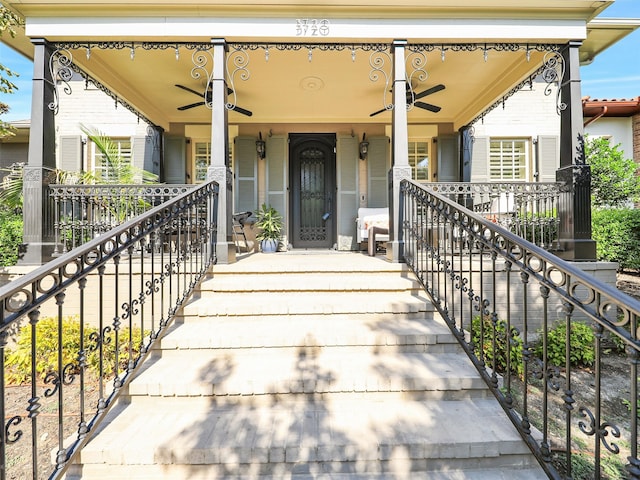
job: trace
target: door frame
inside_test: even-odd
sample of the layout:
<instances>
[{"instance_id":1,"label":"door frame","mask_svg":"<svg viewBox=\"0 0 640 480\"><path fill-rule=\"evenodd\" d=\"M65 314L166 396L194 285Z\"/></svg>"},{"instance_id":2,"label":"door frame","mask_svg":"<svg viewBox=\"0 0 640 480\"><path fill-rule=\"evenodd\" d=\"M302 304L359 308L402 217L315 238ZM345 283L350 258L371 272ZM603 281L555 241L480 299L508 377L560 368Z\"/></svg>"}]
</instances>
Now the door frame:
<instances>
[{"instance_id":1,"label":"door frame","mask_svg":"<svg viewBox=\"0 0 640 480\"><path fill-rule=\"evenodd\" d=\"M289 158L288 174L289 176L289 210L290 214L289 231L289 236L290 242L293 248L315 248L322 249L327 248L331 249L337 243L337 232L338 228L337 219L337 154L336 150L337 140L337 133L289 133L288 139L289 146L288 150ZM297 206L296 202L299 197L300 189L295 180L296 166L298 162L295 153L299 148L307 142L311 142L320 143L327 147L330 155L326 179L332 183L325 187L325 191L329 191L331 195L331 206L328 212L330 215L331 227L327 233L328 237L326 245L296 245L297 240L296 229L299 225L299 221L296 221L297 210Z\"/></svg>"}]
</instances>

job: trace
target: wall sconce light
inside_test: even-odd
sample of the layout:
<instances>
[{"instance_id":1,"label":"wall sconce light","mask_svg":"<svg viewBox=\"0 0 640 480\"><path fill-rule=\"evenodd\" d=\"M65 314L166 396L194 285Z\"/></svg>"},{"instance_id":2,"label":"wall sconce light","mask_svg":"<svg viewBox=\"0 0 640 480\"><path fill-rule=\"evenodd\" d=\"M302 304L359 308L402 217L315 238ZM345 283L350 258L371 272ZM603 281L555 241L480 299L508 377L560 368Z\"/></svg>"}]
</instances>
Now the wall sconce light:
<instances>
[{"instance_id":1,"label":"wall sconce light","mask_svg":"<svg viewBox=\"0 0 640 480\"><path fill-rule=\"evenodd\" d=\"M366 134L367 133L363 133L363 137L361 142L359 144L359 157L361 160L365 160L367 158L369 142L367 142L365 138Z\"/></svg>"},{"instance_id":2,"label":"wall sconce light","mask_svg":"<svg viewBox=\"0 0 640 480\"><path fill-rule=\"evenodd\" d=\"M260 139L255 142L256 146L256 151L259 158L260 159L264 159L266 156L266 143L262 138L261 131L259 134L259 138Z\"/></svg>"}]
</instances>

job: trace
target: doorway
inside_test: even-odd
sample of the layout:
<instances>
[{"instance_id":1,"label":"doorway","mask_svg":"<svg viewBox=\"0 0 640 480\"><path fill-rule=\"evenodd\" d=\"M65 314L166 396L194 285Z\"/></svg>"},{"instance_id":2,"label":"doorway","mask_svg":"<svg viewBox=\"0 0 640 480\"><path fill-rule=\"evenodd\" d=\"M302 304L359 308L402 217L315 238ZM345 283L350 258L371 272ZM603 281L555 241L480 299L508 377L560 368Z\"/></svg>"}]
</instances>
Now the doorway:
<instances>
[{"instance_id":1,"label":"doorway","mask_svg":"<svg viewBox=\"0 0 640 480\"><path fill-rule=\"evenodd\" d=\"M289 134L290 181L291 232L292 248L331 248L336 241L336 217L335 213L336 203L336 134Z\"/></svg>"}]
</instances>

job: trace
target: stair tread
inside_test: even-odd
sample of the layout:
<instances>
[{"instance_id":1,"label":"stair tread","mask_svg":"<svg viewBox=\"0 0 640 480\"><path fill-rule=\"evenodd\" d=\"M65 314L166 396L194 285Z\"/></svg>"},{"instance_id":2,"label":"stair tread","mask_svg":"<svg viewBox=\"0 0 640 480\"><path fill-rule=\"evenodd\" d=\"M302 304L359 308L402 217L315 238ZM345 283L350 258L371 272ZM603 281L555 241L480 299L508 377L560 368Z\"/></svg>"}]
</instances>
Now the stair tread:
<instances>
[{"instance_id":1,"label":"stair tread","mask_svg":"<svg viewBox=\"0 0 640 480\"><path fill-rule=\"evenodd\" d=\"M486 389L486 385L467 358L456 354L431 354L427 353L379 354L375 352L327 351L311 347L303 347L296 351L267 348L242 350L201 351L197 350L167 352L155 362L148 362L141 373L129 387L130 394L177 395L257 395L277 393L351 392L373 391L378 392Z\"/></svg>"},{"instance_id":2,"label":"stair tread","mask_svg":"<svg viewBox=\"0 0 640 480\"><path fill-rule=\"evenodd\" d=\"M197 464L236 461L240 463L313 460L322 461L369 460L384 459L397 448L410 458L466 458L471 455L481 457L529 453L528 449L500 407L494 400L475 399L462 401L378 401L302 402L288 406L269 405L222 407L211 404L209 408L175 408L170 400L163 402L151 411L146 406L133 403L116 405L101 433L84 448L81 455L83 463L190 463ZM144 424L135 421L142 416L145 420Z\"/></svg>"},{"instance_id":3,"label":"stair tread","mask_svg":"<svg viewBox=\"0 0 640 480\"><path fill-rule=\"evenodd\" d=\"M380 473L362 468L363 473L339 473L332 471L309 474L305 473L299 474L283 472L279 475L239 474L232 477L238 480L272 480L279 477L297 480L394 480L400 478L409 478L413 480L547 480L548 476L538 467L520 467L478 468L470 469L448 468L443 472L431 470L421 472L415 471L407 472L406 466L400 462L399 466L389 468L390 472ZM134 478L138 480L152 480L186 478L190 480L210 480L218 478L225 478L225 476L205 465L128 465L125 472L119 472L118 467L111 465L89 465L84 472L94 480L111 480L115 478ZM83 477L68 475L66 480L77 480Z\"/></svg>"},{"instance_id":4,"label":"stair tread","mask_svg":"<svg viewBox=\"0 0 640 480\"><path fill-rule=\"evenodd\" d=\"M284 254L279 253L275 257L258 254L242 258L234 264L217 264L212 269L214 275L233 274L245 274L249 273L258 274L286 272L292 273L299 272L310 273L337 272L356 273L377 272L392 273L409 272L407 264L390 262L381 257L370 257L364 254L344 253L337 252L314 254L305 254L301 252L288 252Z\"/></svg>"},{"instance_id":5,"label":"stair tread","mask_svg":"<svg viewBox=\"0 0 640 480\"><path fill-rule=\"evenodd\" d=\"M238 318L225 316L199 321L189 321L172 325L166 335L162 338L160 348L167 349L183 347L190 348L254 347L274 346L337 345L402 345L419 343L425 345L458 343L449 328L440 320L433 318L403 318L399 315L374 318L370 316L354 315L308 315L293 318L289 316L251 316Z\"/></svg>"},{"instance_id":6,"label":"stair tread","mask_svg":"<svg viewBox=\"0 0 640 480\"><path fill-rule=\"evenodd\" d=\"M288 314L299 315L303 314L366 313L399 313L429 311L434 311L434 307L425 294L421 294L378 292L286 292L286 295L281 292L229 292L219 295L213 294L209 295L203 294L201 298L192 300L184 307L184 314L206 316L218 315L277 314Z\"/></svg>"},{"instance_id":7,"label":"stair tread","mask_svg":"<svg viewBox=\"0 0 640 480\"><path fill-rule=\"evenodd\" d=\"M325 272L317 273L312 276L307 273L295 273L280 272L249 275L216 275L202 283L201 290L218 292L267 291L335 291L339 290L352 291L394 291L419 288L419 283L414 279L407 276L391 275L380 275L380 272L368 272L342 273L338 275L334 272Z\"/></svg>"}]
</instances>

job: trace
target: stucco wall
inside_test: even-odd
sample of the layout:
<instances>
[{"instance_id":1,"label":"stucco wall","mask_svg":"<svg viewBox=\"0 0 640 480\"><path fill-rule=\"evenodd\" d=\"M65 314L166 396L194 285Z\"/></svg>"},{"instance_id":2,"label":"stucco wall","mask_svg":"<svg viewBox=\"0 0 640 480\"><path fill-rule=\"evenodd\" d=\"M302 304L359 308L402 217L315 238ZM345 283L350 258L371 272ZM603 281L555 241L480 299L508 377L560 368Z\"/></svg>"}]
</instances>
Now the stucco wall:
<instances>
[{"instance_id":1,"label":"stucco wall","mask_svg":"<svg viewBox=\"0 0 640 480\"><path fill-rule=\"evenodd\" d=\"M603 117L585 127L585 133L592 136L606 136L611 138L610 143L614 145L620 144L620 148L624 153L626 158L633 158L634 154L633 137L633 120L629 117Z\"/></svg>"}]
</instances>

